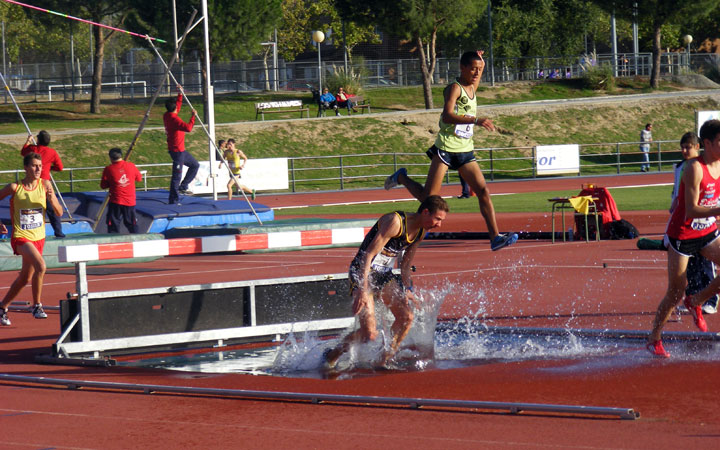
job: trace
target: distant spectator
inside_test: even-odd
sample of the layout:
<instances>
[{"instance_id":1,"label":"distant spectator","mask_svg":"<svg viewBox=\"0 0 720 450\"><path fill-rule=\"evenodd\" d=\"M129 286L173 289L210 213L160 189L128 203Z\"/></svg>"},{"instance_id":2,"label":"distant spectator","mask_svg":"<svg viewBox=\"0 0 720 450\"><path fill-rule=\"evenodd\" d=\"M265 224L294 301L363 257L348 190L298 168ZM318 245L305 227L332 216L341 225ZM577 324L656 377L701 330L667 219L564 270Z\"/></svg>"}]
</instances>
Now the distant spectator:
<instances>
[{"instance_id":1,"label":"distant spectator","mask_svg":"<svg viewBox=\"0 0 720 450\"><path fill-rule=\"evenodd\" d=\"M559 78L559 74L557 69L552 69L549 74L548 78L550 79L554 79Z\"/></svg>"},{"instance_id":2,"label":"distant spectator","mask_svg":"<svg viewBox=\"0 0 720 450\"><path fill-rule=\"evenodd\" d=\"M32 144L33 137L29 135L21 151L21 155L25 156L31 153L36 153L42 156L42 168L41 179L51 181L51 176L50 171L63 171L63 165L62 161L56 150L48 146L51 140L50 134L47 131L43 130L38 133L36 141L37 145ZM56 215L53 208L47 208L46 211L48 219L53 229L56 238L64 238L65 236L62 230L61 216L63 215L62 208L60 214Z\"/></svg>"},{"instance_id":3,"label":"distant spectator","mask_svg":"<svg viewBox=\"0 0 720 450\"><path fill-rule=\"evenodd\" d=\"M355 107L355 103L352 98L354 95L345 92L343 87L340 87L336 99L338 107L346 107L349 115L351 109L353 112L357 112L357 109Z\"/></svg>"},{"instance_id":4,"label":"distant spectator","mask_svg":"<svg viewBox=\"0 0 720 450\"><path fill-rule=\"evenodd\" d=\"M538 71L537 78L540 79L544 79L545 77L544 71L545 70L541 69Z\"/></svg>"},{"instance_id":5,"label":"distant spectator","mask_svg":"<svg viewBox=\"0 0 720 450\"><path fill-rule=\"evenodd\" d=\"M108 233L119 233L119 224L123 222L129 233L135 234L139 232L135 213L136 199L135 183L142 181L142 176L136 166L131 162L123 160L122 150L118 148L113 148L109 150L110 165L106 166L103 172L100 184L101 189L109 189L109 199L107 215L107 221Z\"/></svg>"},{"instance_id":6,"label":"distant spectator","mask_svg":"<svg viewBox=\"0 0 720 450\"><path fill-rule=\"evenodd\" d=\"M571 69L569 68L566 69L565 77L566 79L570 79L572 76Z\"/></svg>"},{"instance_id":7,"label":"distant spectator","mask_svg":"<svg viewBox=\"0 0 720 450\"><path fill-rule=\"evenodd\" d=\"M647 123L645 127L640 134L640 141L641 143L639 147L643 154L644 162L641 166L641 171L645 172L649 171L650 167L649 161L650 144L652 141L652 129L653 127L651 123Z\"/></svg>"},{"instance_id":8,"label":"distant spectator","mask_svg":"<svg viewBox=\"0 0 720 450\"><path fill-rule=\"evenodd\" d=\"M329 92L329 90L327 87L323 89L323 93L320 97L320 104L323 109L334 109L336 116L339 115L338 106L335 96Z\"/></svg>"}]
</instances>

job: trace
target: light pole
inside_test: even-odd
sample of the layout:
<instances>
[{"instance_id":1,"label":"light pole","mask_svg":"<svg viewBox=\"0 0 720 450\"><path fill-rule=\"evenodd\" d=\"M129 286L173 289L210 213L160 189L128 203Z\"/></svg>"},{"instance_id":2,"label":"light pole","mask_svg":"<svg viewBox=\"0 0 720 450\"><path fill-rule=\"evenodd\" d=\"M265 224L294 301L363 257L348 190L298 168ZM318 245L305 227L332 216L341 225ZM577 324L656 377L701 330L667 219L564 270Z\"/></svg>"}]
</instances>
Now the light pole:
<instances>
[{"instance_id":1,"label":"light pole","mask_svg":"<svg viewBox=\"0 0 720 450\"><path fill-rule=\"evenodd\" d=\"M322 80L321 57L321 43L325 40L325 36L323 32L319 30L317 30L312 33L312 37L313 41L317 43L318 51L318 75L319 83L318 92L322 95Z\"/></svg>"},{"instance_id":2,"label":"light pole","mask_svg":"<svg viewBox=\"0 0 720 450\"><path fill-rule=\"evenodd\" d=\"M687 61L688 71L690 67L690 45L693 40L693 38L691 35L687 34L688 35L684 35L682 39L686 46L687 50Z\"/></svg>"}]
</instances>

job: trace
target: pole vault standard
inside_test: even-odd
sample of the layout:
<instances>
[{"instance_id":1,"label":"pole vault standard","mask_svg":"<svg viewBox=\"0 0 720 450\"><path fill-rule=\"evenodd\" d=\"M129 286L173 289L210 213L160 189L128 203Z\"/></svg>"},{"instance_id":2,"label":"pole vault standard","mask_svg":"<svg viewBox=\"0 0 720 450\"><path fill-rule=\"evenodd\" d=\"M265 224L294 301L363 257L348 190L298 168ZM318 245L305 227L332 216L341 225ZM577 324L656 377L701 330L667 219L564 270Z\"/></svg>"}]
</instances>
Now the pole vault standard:
<instances>
[{"instance_id":1,"label":"pole vault standard","mask_svg":"<svg viewBox=\"0 0 720 450\"><path fill-rule=\"evenodd\" d=\"M199 395L253 399L269 399L289 402L306 401L312 404L331 403L380 406L381 405L406 406L412 409L429 408L448 408L468 410L506 410L515 415L524 411L597 416L616 416L621 419L634 421L641 415L632 408L625 408L533 403L513 403L444 399L409 398L292 392L247 390L208 388L124 383L61 379L4 374L0 374L0 381L47 385L64 386L70 389L88 388L138 392L147 394L158 393L172 393L184 395Z\"/></svg>"},{"instance_id":2,"label":"pole vault standard","mask_svg":"<svg viewBox=\"0 0 720 450\"><path fill-rule=\"evenodd\" d=\"M200 118L196 116L199 122L220 159L227 169L230 176L238 187L238 189L242 194L259 224L262 225L262 222L247 196L243 190L239 179L233 172L224 156L220 151L206 126ZM180 92L190 108L194 110L194 109L189 99L183 89L174 76L169 70L168 66L152 42L148 39L150 45L159 59L166 68L166 71L174 82L179 88Z\"/></svg>"},{"instance_id":3,"label":"pole vault standard","mask_svg":"<svg viewBox=\"0 0 720 450\"><path fill-rule=\"evenodd\" d=\"M20 109L18 104L15 99L2 73L0 71L0 77L2 80L4 87L9 94L12 101L25 127L28 134L32 139L33 144L38 145ZM57 194L62 204L70 219L73 220L72 214L71 214L57 185L51 173L50 174L50 179Z\"/></svg>"},{"instance_id":4,"label":"pole vault standard","mask_svg":"<svg viewBox=\"0 0 720 450\"><path fill-rule=\"evenodd\" d=\"M6 2L28 8L55 15L65 18L77 21L112 30L120 32L133 36L144 38L146 37L140 34L103 24L91 21L55 11L26 4L13 0L2 0ZM166 41L156 38L149 38L162 43L167 43Z\"/></svg>"},{"instance_id":5,"label":"pole vault standard","mask_svg":"<svg viewBox=\"0 0 720 450\"><path fill-rule=\"evenodd\" d=\"M140 136L141 135L148 120L152 109L160 93L164 81L178 57L181 48L188 33L197 24L192 24L198 11L193 8L193 11L186 27L176 47L169 65L166 65L166 71L155 91L149 105L134 137L129 146L125 156L125 160L128 161ZM99 210L93 226L93 231L95 231L99 223L101 217L109 201L109 195L106 195L104 201Z\"/></svg>"}]
</instances>

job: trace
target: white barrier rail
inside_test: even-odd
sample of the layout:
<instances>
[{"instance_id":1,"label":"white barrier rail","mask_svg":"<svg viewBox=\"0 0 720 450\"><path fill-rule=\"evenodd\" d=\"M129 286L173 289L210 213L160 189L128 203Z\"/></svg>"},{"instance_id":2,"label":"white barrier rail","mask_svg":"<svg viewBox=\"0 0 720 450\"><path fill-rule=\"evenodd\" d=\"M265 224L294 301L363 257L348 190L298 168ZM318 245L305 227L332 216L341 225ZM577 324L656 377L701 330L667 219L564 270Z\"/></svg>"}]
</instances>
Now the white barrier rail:
<instances>
[{"instance_id":1,"label":"white barrier rail","mask_svg":"<svg viewBox=\"0 0 720 450\"><path fill-rule=\"evenodd\" d=\"M147 97L147 85L146 81L133 81L131 82L116 82L102 83L102 86L119 86L130 85L130 87L134 89L133 85L137 84L138 85L142 86L143 93L143 97ZM86 87L92 87L92 84L81 84L69 85L65 84L51 85L48 86L48 100L52 102L52 89L55 88L70 89L74 89Z\"/></svg>"}]
</instances>

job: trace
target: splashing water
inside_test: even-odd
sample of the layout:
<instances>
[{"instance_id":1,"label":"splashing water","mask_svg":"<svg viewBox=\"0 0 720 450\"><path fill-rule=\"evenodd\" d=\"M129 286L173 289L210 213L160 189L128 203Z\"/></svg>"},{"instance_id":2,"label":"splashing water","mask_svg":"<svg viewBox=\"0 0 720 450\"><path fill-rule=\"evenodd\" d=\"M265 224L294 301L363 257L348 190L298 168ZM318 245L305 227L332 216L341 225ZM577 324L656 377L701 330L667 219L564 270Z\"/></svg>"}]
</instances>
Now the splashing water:
<instances>
[{"instance_id":1,"label":"splashing water","mask_svg":"<svg viewBox=\"0 0 720 450\"><path fill-rule=\"evenodd\" d=\"M493 321L487 317L489 308L498 297L487 293L488 280L478 282L452 283L448 281L443 284L419 290L420 308L414 308L414 320L410 331L396 355L381 370L414 371L430 369L446 369L498 362L546 359L565 360L566 364L549 370L586 370L611 366L630 366L646 363L652 359L644 351L644 342L636 339L615 339L581 336L570 330L546 329L553 331L544 333L534 329L491 327ZM327 338L315 332L291 332L281 344L259 348L219 351L176 357L167 357L119 363L125 365L156 367L177 370L223 373L241 373L320 378L327 376L324 357L325 351L336 346L343 337ZM369 375L379 370L380 359L389 346L392 335L390 331L394 318L382 302L376 302L376 314L379 336L375 341L352 345L347 353L341 357L336 366L344 378ZM666 346L673 356L672 361L693 361L720 360L720 342L666 342ZM463 311L452 311L459 319L438 321L440 307L451 294L461 296ZM357 321L346 333L354 331L359 326Z\"/></svg>"}]
</instances>

